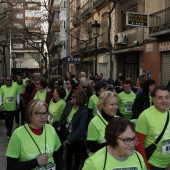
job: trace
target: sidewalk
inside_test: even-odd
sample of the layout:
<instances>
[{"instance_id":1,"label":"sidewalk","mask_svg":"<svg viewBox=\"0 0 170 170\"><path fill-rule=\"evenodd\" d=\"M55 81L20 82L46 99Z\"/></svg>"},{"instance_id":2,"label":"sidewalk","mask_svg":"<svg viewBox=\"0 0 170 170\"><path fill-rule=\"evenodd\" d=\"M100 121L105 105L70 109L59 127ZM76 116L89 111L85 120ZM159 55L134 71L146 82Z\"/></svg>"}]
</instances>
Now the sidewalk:
<instances>
[{"instance_id":1,"label":"sidewalk","mask_svg":"<svg viewBox=\"0 0 170 170\"><path fill-rule=\"evenodd\" d=\"M6 170L6 158L5 156L6 150L8 143L9 139L6 139L6 129L4 120L0 119L0 170Z\"/></svg>"}]
</instances>

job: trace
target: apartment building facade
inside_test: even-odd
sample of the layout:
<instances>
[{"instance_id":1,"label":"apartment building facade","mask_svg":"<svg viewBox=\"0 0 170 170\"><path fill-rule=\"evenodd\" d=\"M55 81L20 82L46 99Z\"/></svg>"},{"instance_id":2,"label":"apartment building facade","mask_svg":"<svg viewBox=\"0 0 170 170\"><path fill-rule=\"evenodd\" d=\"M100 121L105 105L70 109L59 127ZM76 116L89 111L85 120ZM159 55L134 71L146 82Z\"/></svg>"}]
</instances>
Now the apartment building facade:
<instances>
[{"instance_id":1,"label":"apartment building facade","mask_svg":"<svg viewBox=\"0 0 170 170\"><path fill-rule=\"evenodd\" d=\"M16 1L14 0L10 2L12 2L13 14L14 15L13 24L11 31L11 49L10 54L11 62L11 66L13 74L17 74L21 72L26 71L30 73L36 72L38 71L39 72L43 62L42 62L40 50L42 51L43 48L41 36L42 36L42 20L41 20L43 13L43 9L42 5L41 0L34 0L32 1L28 0Z\"/></svg>"},{"instance_id":2,"label":"apartment building facade","mask_svg":"<svg viewBox=\"0 0 170 170\"><path fill-rule=\"evenodd\" d=\"M101 26L98 38L97 51L97 72L104 72L104 77L109 78L110 74L110 71L113 71L113 79L117 79L117 74L121 72L125 78L131 78L134 86L138 77L143 74L147 74L148 78L153 78L157 84L167 84L170 60L169 62L169 40L167 35L169 34L169 6L170 2L167 0L154 1L150 0L123 0L117 3L111 15L111 29L109 33L108 32L109 23L108 18L109 18L108 14L112 7L112 2L103 0L81 0L83 1L70 0L70 33L74 36L70 36L70 41L71 55L73 58L80 57L83 63L69 64L71 66L70 70L74 73L76 73L80 70L86 70L88 74L93 71L95 54L94 42L91 25L96 19ZM127 12L130 12L138 14L144 14L148 15L148 25L146 27L137 25L130 26L126 24L126 16ZM110 59L108 44L108 33L110 37L112 46L112 54ZM113 62L113 68L110 67L110 62Z\"/></svg>"}]
</instances>

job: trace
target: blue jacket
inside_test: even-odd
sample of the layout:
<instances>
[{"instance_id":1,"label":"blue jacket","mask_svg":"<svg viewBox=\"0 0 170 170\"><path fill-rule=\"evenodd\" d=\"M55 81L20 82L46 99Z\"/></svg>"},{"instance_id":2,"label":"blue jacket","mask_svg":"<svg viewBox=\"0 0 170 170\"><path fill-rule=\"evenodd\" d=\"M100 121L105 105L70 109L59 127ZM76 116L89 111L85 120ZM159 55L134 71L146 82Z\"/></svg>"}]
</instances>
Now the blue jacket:
<instances>
[{"instance_id":1,"label":"blue jacket","mask_svg":"<svg viewBox=\"0 0 170 170\"><path fill-rule=\"evenodd\" d=\"M80 106L77 111L74 115L72 121L72 130L71 135L69 135L67 140L71 143L75 143L81 139L84 139L86 136L86 131L88 115L88 111L86 106ZM67 121L67 118L70 113L72 109L73 105L70 100L69 103L68 101L64 110L60 121L59 126L61 125L65 125Z\"/></svg>"}]
</instances>

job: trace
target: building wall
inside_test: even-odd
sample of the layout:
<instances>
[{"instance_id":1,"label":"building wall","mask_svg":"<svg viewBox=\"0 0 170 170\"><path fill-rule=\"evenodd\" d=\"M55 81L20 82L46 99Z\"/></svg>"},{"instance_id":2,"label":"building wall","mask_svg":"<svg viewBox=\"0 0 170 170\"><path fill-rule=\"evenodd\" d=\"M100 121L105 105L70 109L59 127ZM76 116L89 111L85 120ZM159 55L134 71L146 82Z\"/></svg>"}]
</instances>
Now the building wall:
<instances>
[{"instance_id":1,"label":"building wall","mask_svg":"<svg viewBox=\"0 0 170 170\"><path fill-rule=\"evenodd\" d=\"M157 42L150 42L152 43L147 43L144 45L144 49L143 64L143 70L150 70L152 74L152 78L155 80L157 85L161 83L160 81L161 71L161 56L159 50L159 46Z\"/></svg>"}]
</instances>

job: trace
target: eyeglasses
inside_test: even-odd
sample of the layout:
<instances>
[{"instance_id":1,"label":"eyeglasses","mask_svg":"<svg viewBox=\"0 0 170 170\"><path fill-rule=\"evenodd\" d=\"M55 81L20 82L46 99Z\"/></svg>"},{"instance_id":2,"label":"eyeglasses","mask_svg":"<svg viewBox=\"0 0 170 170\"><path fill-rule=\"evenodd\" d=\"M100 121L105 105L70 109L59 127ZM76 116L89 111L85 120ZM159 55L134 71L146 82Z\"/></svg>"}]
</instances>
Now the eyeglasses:
<instances>
[{"instance_id":1,"label":"eyeglasses","mask_svg":"<svg viewBox=\"0 0 170 170\"><path fill-rule=\"evenodd\" d=\"M10 79L11 80L8 79L5 81L13 81Z\"/></svg>"},{"instance_id":2,"label":"eyeglasses","mask_svg":"<svg viewBox=\"0 0 170 170\"><path fill-rule=\"evenodd\" d=\"M138 141L138 137L136 136L135 136L132 138L124 138L126 139L120 138L116 136L116 138L117 138L124 142L125 145L128 145L133 141L135 145Z\"/></svg>"},{"instance_id":3,"label":"eyeglasses","mask_svg":"<svg viewBox=\"0 0 170 170\"><path fill-rule=\"evenodd\" d=\"M83 89L87 88L86 89L90 86L82 86Z\"/></svg>"},{"instance_id":4,"label":"eyeglasses","mask_svg":"<svg viewBox=\"0 0 170 170\"><path fill-rule=\"evenodd\" d=\"M49 115L49 113L47 112L35 112L34 114L38 117L42 117L43 114L44 117L48 117Z\"/></svg>"}]
</instances>

